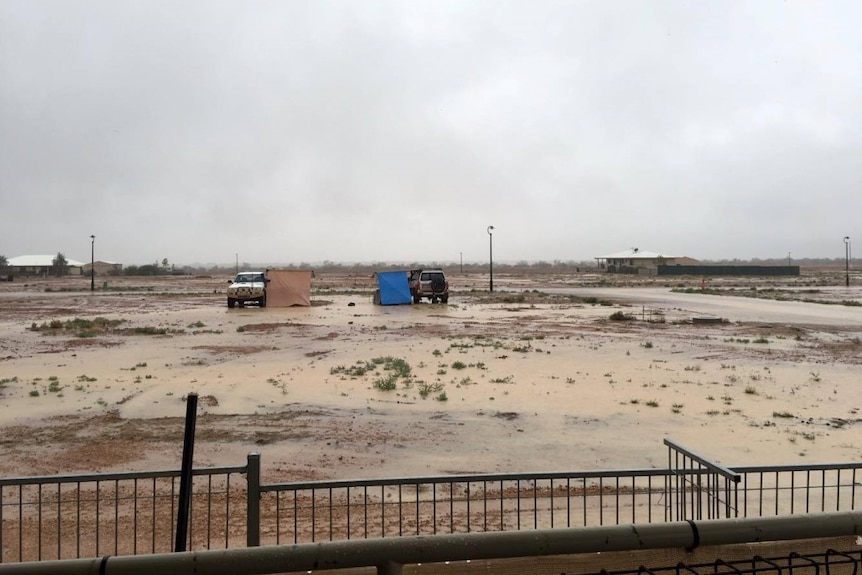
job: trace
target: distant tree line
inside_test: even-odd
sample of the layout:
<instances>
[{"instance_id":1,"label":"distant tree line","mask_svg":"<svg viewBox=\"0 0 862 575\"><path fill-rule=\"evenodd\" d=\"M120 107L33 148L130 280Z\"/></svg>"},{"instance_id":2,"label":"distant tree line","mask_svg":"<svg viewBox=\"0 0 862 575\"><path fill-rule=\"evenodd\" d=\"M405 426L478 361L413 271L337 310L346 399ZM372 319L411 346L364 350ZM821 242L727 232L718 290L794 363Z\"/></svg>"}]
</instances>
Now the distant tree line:
<instances>
[{"instance_id":1,"label":"distant tree line","mask_svg":"<svg viewBox=\"0 0 862 575\"><path fill-rule=\"evenodd\" d=\"M171 264L167 258L163 258L161 262L157 261L151 264L139 265L129 265L124 267L121 273L127 276L153 276L176 275L186 275L190 273L189 268L176 268L175 264Z\"/></svg>"},{"instance_id":2,"label":"distant tree line","mask_svg":"<svg viewBox=\"0 0 862 575\"><path fill-rule=\"evenodd\" d=\"M412 269L420 267L440 267L453 271L461 269L466 273L482 273L488 270L488 262L474 262L461 264L457 262L399 262L344 263L327 260L319 263L255 264L244 262L240 265L177 266L164 258L151 264L125 266L122 270L114 271L110 275L139 276L189 275L231 275L239 266L239 271L273 268L279 269L314 270L323 273L372 273L376 271L391 271ZM596 271L596 261L546 260L533 261L521 260L517 262L494 262L494 270L502 273L524 271L568 271ZM795 258L736 259L702 260L702 265L796 265L808 267L821 267L844 266L845 258ZM61 251L52 260L51 274L60 277L68 274L68 260ZM0 254L0 276L8 270L8 257Z\"/></svg>"}]
</instances>

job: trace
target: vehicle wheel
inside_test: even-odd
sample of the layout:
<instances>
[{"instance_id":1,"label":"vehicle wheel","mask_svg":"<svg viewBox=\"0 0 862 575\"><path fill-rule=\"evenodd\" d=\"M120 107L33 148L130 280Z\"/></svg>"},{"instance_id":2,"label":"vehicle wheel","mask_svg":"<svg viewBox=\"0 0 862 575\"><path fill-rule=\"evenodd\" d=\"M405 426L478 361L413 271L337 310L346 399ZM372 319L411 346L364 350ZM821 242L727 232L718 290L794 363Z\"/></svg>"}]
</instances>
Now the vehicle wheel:
<instances>
[{"instance_id":1,"label":"vehicle wheel","mask_svg":"<svg viewBox=\"0 0 862 575\"><path fill-rule=\"evenodd\" d=\"M443 304L447 304L448 302L448 293L447 295L441 296L441 301Z\"/></svg>"},{"instance_id":2,"label":"vehicle wheel","mask_svg":"<svg viewBox=\"0 0 862 575\"><path fill-rule=\"evenodd\" d=\"M235 307L236 303L236 301L232 298L228 298L227 301L227 307L231 309L232 309Z\"/></svg>"},{"instance_id":3,"label":"vehicle wheel","mask_svg":"<svg viewBox=\"0 0 862 575\"><path fill-rule=\"evenodd\" d=\"M245 307L245 303L244 300L240 300L236 303L238 303L238 307L243 308Z\"/></svg>"},{"instance_id":4,"label":"vehicle wheel","mask_svg":"<svg viewBox=\"0 0 862 575\"><path fill-rule=\"evenodd\" d=\"M414 294L413 299L414 304L419 304L421 301L421 296L416 294Z\"/></svg>"},{"instance_id":5,"label":"vehicle wheel","mask_svg":"<svg viewBox=\"0 0 862 575\"><path fill-rule=\"evenodd\" d=\"M431 297L431 303L434 304L438 303L438 299L436 295L435 295Z\"/></svg>"},{"instance_id":6,"label":"vehicle wheel","mask_svg":"<svg viewBox=\"0 0 862 575\"><path fill-rule=\"evenodd\" d=\"M262 308L266 307L266 295L265 295L258 299L258 301L259 307Z\"/></svg>"}]
</instances>

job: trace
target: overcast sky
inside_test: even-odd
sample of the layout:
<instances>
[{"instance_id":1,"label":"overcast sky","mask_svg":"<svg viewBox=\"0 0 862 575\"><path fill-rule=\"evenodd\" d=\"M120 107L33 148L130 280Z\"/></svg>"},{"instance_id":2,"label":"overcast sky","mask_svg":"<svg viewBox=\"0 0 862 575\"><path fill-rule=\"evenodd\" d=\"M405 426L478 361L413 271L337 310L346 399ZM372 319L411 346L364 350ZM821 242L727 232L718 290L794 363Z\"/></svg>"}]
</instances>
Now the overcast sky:
<instances>
[{"instance_id":1,"label":"overcast sky","mask_svg":"<svg viewBox=\"0 0 862 575\"><path fill-rule=\"evenodd\" d=\"M380 261L488 261L488 225L494 225L494 261L583 260L633 247L701 259L844 256L844 235L862 240L862 9L859 0L641 1L285 0L232 1L2 0L0 4L0 255L63 254L87 262L93 233L97 259L142 265L166 258L177 264L247 262Z\"/></svg>"}]
</instances>

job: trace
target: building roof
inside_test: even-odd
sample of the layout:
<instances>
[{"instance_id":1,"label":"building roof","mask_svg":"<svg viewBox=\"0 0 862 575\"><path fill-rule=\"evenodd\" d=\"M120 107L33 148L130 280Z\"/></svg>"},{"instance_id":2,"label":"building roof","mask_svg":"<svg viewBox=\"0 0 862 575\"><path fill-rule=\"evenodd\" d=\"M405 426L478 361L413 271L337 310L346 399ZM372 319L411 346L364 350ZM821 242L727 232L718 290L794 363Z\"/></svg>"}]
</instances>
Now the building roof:
<instances>
[{"instance_id":1,"label":"building roof","mask_svg":"<svg viewBox=\"0 0 862 575\"><path fill-rule=\"evenodd\" d=\"M55 253L54 255L27 255L10 258L8 258L8 266L13 267L49 267L53 265L53 260L57 257ZM80 267L84 265L84 263L66 257L67 265L73 267Z\"/></svg>"},{"instance_id":2,"label":"building roof","mask_svg":"<svg viewBox=\"0 0 862 575\"><path fill-rule=\"evenodd\" d=\"M599 256L594 259L603 259L607 260L614 259L653 259L662 258L669 259L681 257L679 256L671 255L643 250L636 248L630 248L630 249L612 254Z\"/></svg>"}]
</instances>

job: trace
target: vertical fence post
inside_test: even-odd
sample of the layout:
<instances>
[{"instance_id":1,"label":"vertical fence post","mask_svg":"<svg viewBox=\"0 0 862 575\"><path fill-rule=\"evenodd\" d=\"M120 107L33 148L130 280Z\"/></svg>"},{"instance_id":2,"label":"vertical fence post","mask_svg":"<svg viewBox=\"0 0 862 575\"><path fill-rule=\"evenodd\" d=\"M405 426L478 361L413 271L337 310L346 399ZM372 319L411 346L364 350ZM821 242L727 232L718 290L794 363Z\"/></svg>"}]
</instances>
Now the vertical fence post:
<instances>
[{"instance_id":1,"label":"vertical fence post","mask_svg":"<svg viewBox=\"0 0 862 575\"><path fill-rule=\"evenodd\" d=\"M177 516L175 545L174 550L178 553L186 550L189 526L189 519L192 497L193 475L193 457L195 437L196 416L198 397L197 393L189 393L186 400L187 404L187 410L185 424L184 442L182 460L181 479Z\"/></svg>"},{"instance_id":2,"label":"vertical fence post","mask_svg":"<svg viewBox=\"0 0 862 575\"><path fill-rule=\"evenodd\" d=\"M247 547L255 547L260 545L260 500L261 496L260 489L260 452L253 452L248 454L247 459L247 527Z\"/></svg>"}]
</instances>

